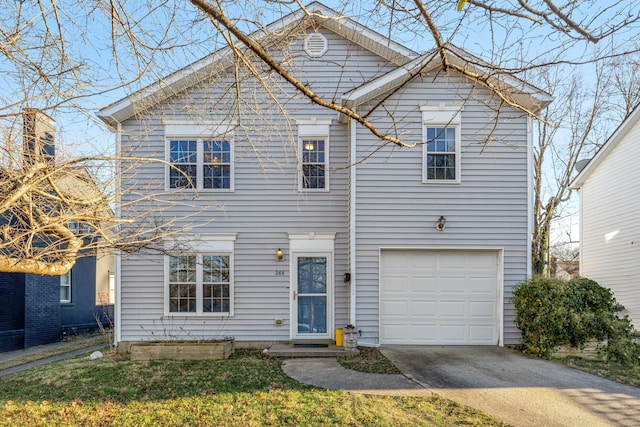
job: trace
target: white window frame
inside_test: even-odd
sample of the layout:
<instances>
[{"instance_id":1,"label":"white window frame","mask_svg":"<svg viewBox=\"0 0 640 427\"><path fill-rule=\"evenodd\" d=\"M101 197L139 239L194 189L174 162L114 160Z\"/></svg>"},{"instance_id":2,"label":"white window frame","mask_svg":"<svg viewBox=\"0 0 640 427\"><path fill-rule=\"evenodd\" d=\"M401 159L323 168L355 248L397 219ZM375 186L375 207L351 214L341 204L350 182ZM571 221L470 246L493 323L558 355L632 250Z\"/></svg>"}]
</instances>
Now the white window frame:
<instances>
[{"instance_id":1,"label":"white window frame","mask_svg":"<svg viewBox=\"0 0 640 427\"><path fill-rule=\"evenodd\" d=\"M164 315L170 317L232 317L234 313L234 246L236 233L227 234L201 234L181 236L165 243L165 249L167 253L164 258L164 295ZM196 312L170 312L170 257L172 256L196 256ZM204 290L202 256L229 256L229 312L203 312Z\"/></svg>"},{"instance_id":2,"label":"white window frame","mask_svg":"<svg viewBox=\"0 0 640 427\"><path fill-rule=\"evenodd\" d=\"M305 193L324 192L329 192L330 188L330 176L329 171L330 159L329 155L330 149L330 127L332 119L326 118L309 118L307 119L297 119L298 131L298 152L300 152L298 170L298 190ZM303 168L305 163L303 161L304 145L303 140L324 140L324 158L325 184L324 188L304 188L304 177Z\"/></svg>"},{"instance_id":3,"label":"white window frame","mask_svg":"<svg viewBox=\"0 0 640 427\"><path fill-rule=\"evenodd\" d=\"M68 272L64 274L59 276L60 286L61 289L64 285L64 287L68 287L68 294L69 298L68 299L64 299L60 298L60 303L65 304L70 304L72 301L72 273L70 269ZM64 277L67 277L67 283L65 284L62 283Z\"/></svg>"},{"instance_id":4,"label":"white window frame","mask_svg":"<svg viewBox=\"0 0 640 427\"><path fill-rule=\"evenodd\" d=\"M165 172L165 190L170 191L226 192L234 192L235 160L235 144L233 136L233 128L231 124L225 123L214 122L202 124L186 123L182 121L164 120L165 136L165 159L166 163ZM230 145L230 159L229 164L230 168L230 181L229 188L204 188L204 141L227 141ZM171 187L171 141L178 140L196 140L196 178L195 187L191 188L177 188Z\"/></svg>"},{"instance_id":5,"label":"white window frame","mask_svg":"<svg viewBox=\"0 0 640 427\"><path fill-rule=\"evenodd\" d=\"M429 184L460 184L462 172L461 169L461 114L463 106L458 104L454 105L441 103L439 104L425 104L420 106L422 114L422 138L423 142L422 157L422 183ZM455 131L455 179L427 179L427 128L453 128Z\"/></svg>"}]
</instances>

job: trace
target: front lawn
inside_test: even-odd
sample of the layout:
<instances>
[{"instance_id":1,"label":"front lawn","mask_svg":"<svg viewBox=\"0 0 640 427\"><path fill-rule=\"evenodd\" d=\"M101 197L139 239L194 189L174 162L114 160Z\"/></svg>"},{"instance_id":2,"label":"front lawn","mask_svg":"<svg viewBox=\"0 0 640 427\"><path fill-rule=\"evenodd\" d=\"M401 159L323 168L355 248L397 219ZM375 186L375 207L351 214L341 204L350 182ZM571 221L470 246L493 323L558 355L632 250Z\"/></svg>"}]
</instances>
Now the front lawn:
<instances>
[{"instance_id":1,"label":"front lawn","mask_svg":"<svg viewBox=\"0 0 640 427\"><path fill-rule=\"evenodd\" d=\"M93 362L84 356L39 367L0 379L0 418L7 426L96 425L139 426L144 425L220 425L239 426L291 425L414 426L505 425L484 414L441 398L384 397L318 389L297 383L282 373L279 361L267 358L255 351L239 351L227 361L164 361L132 362L125 356L114 354Z\"/></svg>"}]
</instances>

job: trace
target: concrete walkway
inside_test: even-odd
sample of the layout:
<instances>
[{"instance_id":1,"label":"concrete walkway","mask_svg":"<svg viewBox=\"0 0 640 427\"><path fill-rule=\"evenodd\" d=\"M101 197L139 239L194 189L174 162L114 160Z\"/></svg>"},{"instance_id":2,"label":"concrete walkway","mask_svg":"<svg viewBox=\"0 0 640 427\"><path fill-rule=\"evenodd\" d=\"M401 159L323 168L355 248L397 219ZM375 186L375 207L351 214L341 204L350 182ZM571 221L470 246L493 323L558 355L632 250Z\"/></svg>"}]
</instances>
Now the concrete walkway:
<instances>
[{"instance_id":1,"label":"concrete walkway","mask_svg":"<svg viewBox=\"0 0 640 427\"><path fill-rule=\"evenodd\" d=\"M510 349L495 347L430 347L393 346L381 348L382 353L402 371L404 375L364 374L343 368L333 359L291 359L284 362L283 371L297 381L329 389L340 389L370 394L428 396L434 393L462 404L478 409L515 426L640 426L640 389L624 385L544 360L530 358Z\"/></svg>"},{"instance_id":2,"label":"concrete walkway","mask_svg":"<svg viewBox=\"0 0 640 427\"><path fill-rule=\"evenodd\" d=\"M0 378L1 377L15 373L38 366L64 359L90 353L97 350L101 350L109 346L106 343L106 338L102 336L93 336L89 337L82 337L68 341L63 341L45 345L33 347L17 351L0 353ZM10 366L5 368L1 368L3 366Z\"/></svg>"},{"instance_id":3,"label":"concrete walkway","mask_svg":"<svg viewBox=\"0 0 640 427\"><path fill-rule=\"evenodd\" d=\"M381 374L371 374L359 372L342 367L335 358L299 358L284 360L282 370L290 377L300 382L322 388L338 390L345 390L367 394L382 395L428 396L434 394L403 375Z\"/></svg>"}]
</instances>

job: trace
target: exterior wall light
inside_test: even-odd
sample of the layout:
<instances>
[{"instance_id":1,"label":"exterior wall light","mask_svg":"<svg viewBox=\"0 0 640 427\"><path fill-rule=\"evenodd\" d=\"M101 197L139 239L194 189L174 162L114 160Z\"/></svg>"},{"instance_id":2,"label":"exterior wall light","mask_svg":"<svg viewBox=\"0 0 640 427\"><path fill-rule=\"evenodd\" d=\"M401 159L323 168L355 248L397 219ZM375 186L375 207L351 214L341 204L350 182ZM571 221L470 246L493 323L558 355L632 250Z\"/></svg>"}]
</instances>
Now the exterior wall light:
<instances>
[{"instance_id":1,"label":"exterior wall light","mask_svg":"<svg viewBox=\"0 0 640 427\"><path fill-rule=\"evenodd\" d=\"M283 257L283 251L279 248L275 251L277 261L282 261Z\"/></svg>"},{"instance_id":2,"label":"exterior wall light","mask_svg":"<svg viewBox=\"0 0 640 427\"><path fill-rule=\"evenodd\" d=\"M444 216L440 216L436 225L436 229L439 231L443 231L445 229L446 219Z\"/></svg>"}]
</instances>

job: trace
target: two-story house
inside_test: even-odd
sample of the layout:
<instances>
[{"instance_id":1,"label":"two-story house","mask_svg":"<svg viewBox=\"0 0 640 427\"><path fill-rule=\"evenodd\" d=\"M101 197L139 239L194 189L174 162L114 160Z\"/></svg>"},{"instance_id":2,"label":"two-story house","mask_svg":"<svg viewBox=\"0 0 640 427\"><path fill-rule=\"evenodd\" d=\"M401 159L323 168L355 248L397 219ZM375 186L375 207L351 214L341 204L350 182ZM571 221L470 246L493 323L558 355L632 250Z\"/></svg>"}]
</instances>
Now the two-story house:
<instances>
[{"instance_id":1,"label":"two-story house","mask_svg":"<svg viewBox=\"0 0 640 427\"><path fill-rule=\"evenodd\" d=\"M504 105L484 83L451 70L444 72L435 52L419 54L355 22L316 2L307 7L325 17L294 12L253 35L315 93L365 115L379 130L401 137L412 149L382 142L364 126L311 102L263 66L255 68L260 80L244 64L235 64L233 51L227 47L99 111L100 118L115 131L122 162L120 217L133 220L140 209L157 209L159 220L180 231L166 241L165 250L121 256L117 262L116 341L123 342L169 338L200 339L228 336L257 346L281 341L334 339L334 330L353 323L359 331L361 344L459 344L500 345L519 341L511 298L512 288L530 275L531 195L531 118L520 110ZM514 78L489 77L531 112L542 110L551 100L548 94ZM452 47L451 60L486 77L482 62ZM135 166L126 156L156 159Z\"/></svg>"}]
</instances>

